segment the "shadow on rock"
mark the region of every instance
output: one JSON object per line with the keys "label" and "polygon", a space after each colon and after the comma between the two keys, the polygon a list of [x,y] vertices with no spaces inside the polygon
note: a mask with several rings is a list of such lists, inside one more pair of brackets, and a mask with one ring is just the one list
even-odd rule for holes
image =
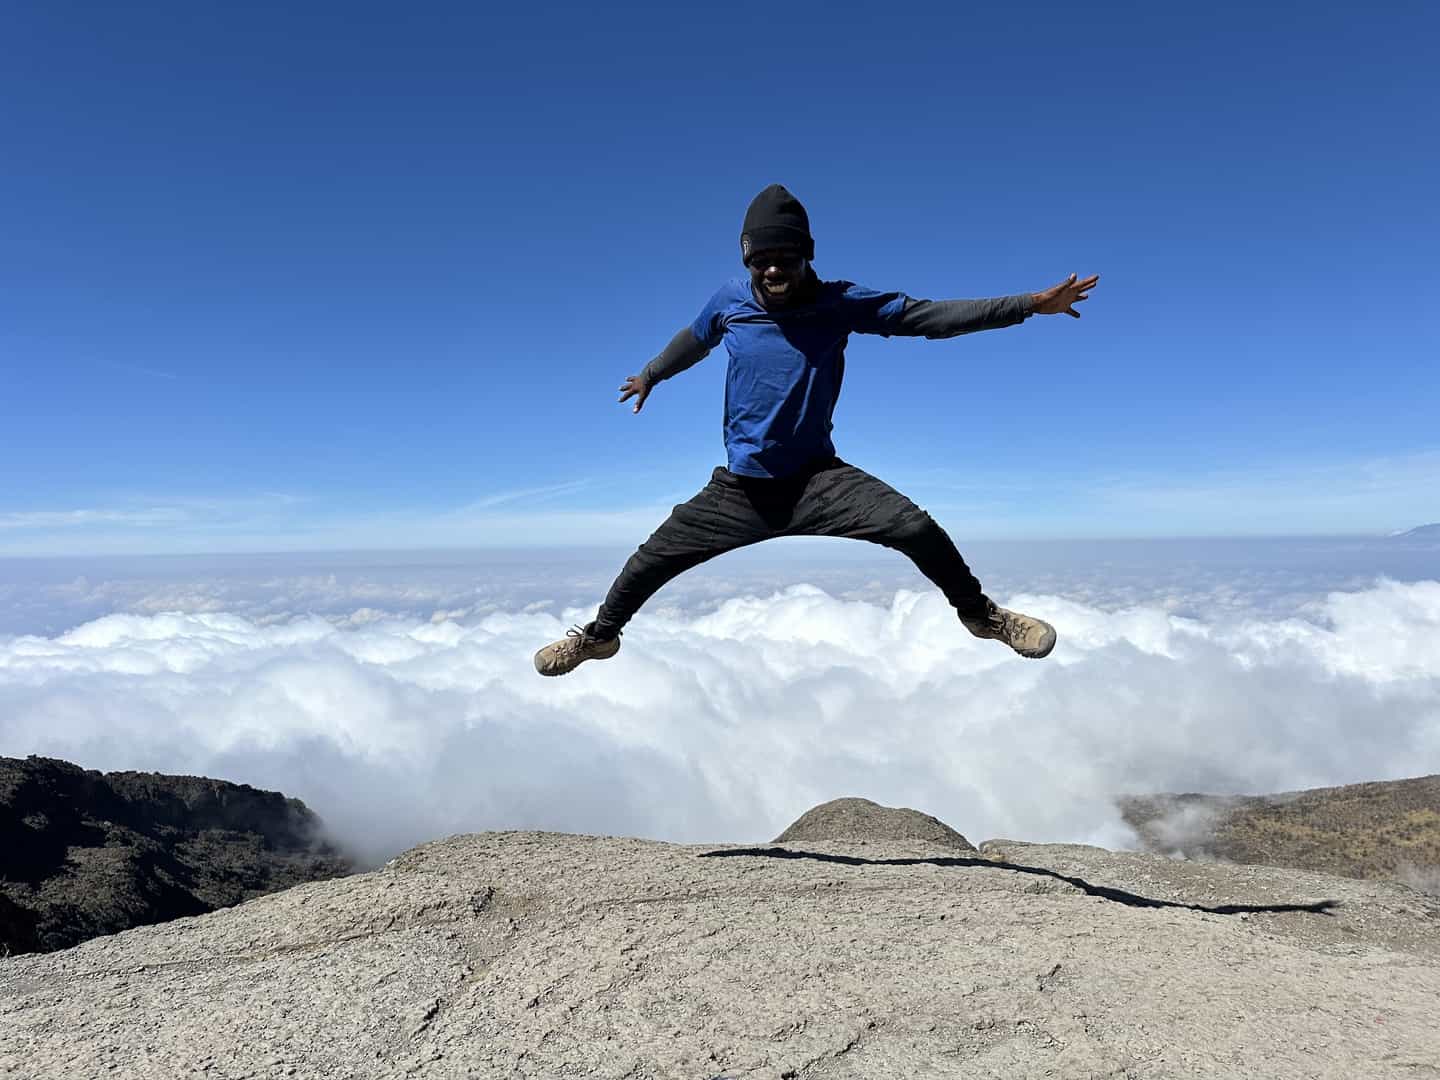
{"label": "shadow on rock", "polygon": [[1327,915],[1340,904],[1336,900],[1326,900],[1305,904],[1232,904],[1212,906],[1156,899],[1115,888],[1093,884],[1081,878],[1064,874],[1045,868],[979,858],[952,857],[874,859],[774,847],[754,847],[700,852],[700,858],[739,857],[766,857],[788,859],[809,859],[852,866],[876,865],[881,866],[933,865],[943,867],[974,867],[1003,870],[1055,879],[1069,884],[1089,895],[1140,908],[1178,908],[1220,915],[1299,912]]}

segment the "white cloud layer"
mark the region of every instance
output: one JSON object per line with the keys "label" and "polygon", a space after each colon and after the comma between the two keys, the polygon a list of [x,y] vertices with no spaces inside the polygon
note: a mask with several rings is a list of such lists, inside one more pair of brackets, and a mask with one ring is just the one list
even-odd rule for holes
{"label": "white cloud layer", "polygon": [[1440,581],[1382,582],[1365,589],[1332,592],[1293,615],[1223,612],[1203,621],[1151,603],[1110,610],[1055,594],[998,594],[997,599],[1055,622],[1061,641],[1051,659],[1033,663],[965,633],[937,592],[900,589],[883,602],[840,598],[808,584],[726,599],[701,614],[656,604],[631,624],[618,657],[548,680],[530,666],[534,650],[593,613],[593,604],[548,611],[529,605],[454,618],[395,616],[371,609],[346,618],[299,615],[269,620],[217,610],[109,614],[59,634],[0,636],[0,755],[48,754],[100,769],[136,768],[224,777],[303,797],[352,849],[375,861],[424,839],[475,829],[526,828],[633,835],[684,842],[765,841],[813,804],[850,794],[933,813],[977,842],[990,836],[1124,845],[1132,840],[1109,802],[1114,794],[1165,791],[1262,792],[1435,772],[1440,740]]}

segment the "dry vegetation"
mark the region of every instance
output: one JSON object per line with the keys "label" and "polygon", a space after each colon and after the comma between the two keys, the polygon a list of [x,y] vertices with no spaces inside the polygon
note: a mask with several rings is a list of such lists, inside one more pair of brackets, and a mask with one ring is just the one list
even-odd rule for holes
{"label": "dry vegetation", "polygon": [[1148,849],[1199,858],[1216,858],[1238,863],[1296,867],[1367,879],[1394,879],[1440,896],[1440,774],[1404,780],[1366,783],[1263,796],[1160,795],[1120,799],[1119,806],[1126,821],[1135,829]]}

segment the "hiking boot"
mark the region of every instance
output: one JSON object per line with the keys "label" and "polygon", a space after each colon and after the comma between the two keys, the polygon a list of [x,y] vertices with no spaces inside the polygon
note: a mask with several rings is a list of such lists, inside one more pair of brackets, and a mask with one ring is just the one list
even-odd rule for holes
{"label": "hiking boot", "polygon": [[566,632],[567,636],[543,648],[536,653],[534,659],[536,669],[541,675],[554,676],[567,673],[586,660],[612,658],[620,649],[620,639],[618,635],[614,639],[604,640],[592,636],[593,622],[584,627],[576,626]]}
{"label": "hiking boot", "polygon": [[962,624],[976,637],[999,640],[1010,646],[1019,655],[1029,658],[1043,658],[1050,653],[1056,643],[1056,633],[1053,627],[1044,621],[999,607],[986,598],[987,614],[978,622],[961,617]]}

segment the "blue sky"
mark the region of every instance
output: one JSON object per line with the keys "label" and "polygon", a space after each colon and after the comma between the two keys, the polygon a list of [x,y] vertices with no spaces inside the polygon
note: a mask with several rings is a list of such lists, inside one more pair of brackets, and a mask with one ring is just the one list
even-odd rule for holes
{"label": "blue sky", "polygon": [[936,299],[1038,291],[1073,273],[1102,275],[1080,321],[1058,316],[943,343],[854,337],[834,433],[839,453],[912,495],[959,538],[1378,532],[1440,519],[1440,332],[1436,326],[1440,81],[1432,59],[1440,18],[1432,4],[991,6],[803,4],[745,7],[430,4],[6,5],[0,113],[0,554],[637,543],[720,462],[724,352],[657,389],[636,417],[616,392],[739,266],[737,235],[747,200],[766,183],[784,182],[810,209],[820,274]]}

